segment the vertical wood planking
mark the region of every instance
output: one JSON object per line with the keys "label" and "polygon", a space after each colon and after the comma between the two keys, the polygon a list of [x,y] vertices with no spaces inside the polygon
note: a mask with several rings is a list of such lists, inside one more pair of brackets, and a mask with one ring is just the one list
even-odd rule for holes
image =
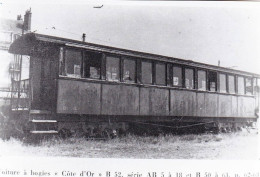
{"label": "vertical wood planking", "polygon": [[238,104],[238,115],[236,116],[240,117],[243,117],[244,110],[243,101],[243,97],[239,96],[238,98],[237,96]]}
{"label": "vertical wood planking", "polygon": [[210,117],[217,117],[218,115],[217,116],[218,112],[218,96],[219,95],[215,94],[207,93],[209,94],[205,94],[205,103],[206,115]]}
{"label": "vertical wood planking", "polygon": [[199,116],[203,117],[207,116],[206,110],[205,99],[205,93],[197,93],[197,116],[201,117]]}
{"label": "vertical wood planking", "polygon": [[59,80],[58,83],[58,94],[57,107],[57,111],[58,113],[79,114],[99,114],[101,106],[100,101],[100,90],[101,85],[99,84],[67,80]]}
{"label": "vertical wood planking", "polygon": [[149,105],[151,106],[150,111],[150,115],[159,115],[164,116],[169,115],[169,93],[167,89],[151,88],[150,90],[150,94],[151,100],[150,98],[150,103]]}
{"label": "vertical wood planking", "polygon": [[171,106],[170,111],[171,109],[170,115],[175,116],[196,116],[196,109],[197,105],[196,100],[196,93],[194,92],[185,91],[175,90],[171,90]]}
{"label": "vertical wood planking", "polygon": [[183,116],[184,112],[184,106],[182,93],[181,93],[182,91],[175,90],[171,90],[171,106],[170,111],[171,109],[170,115],[173,116]]}
{"label": "vertical wood planking", "polygon": [[138,115],[139,113],[139,91],[137,87],[120,85],[109,85],[103,84],[102,88],[102,111],[101,111],[103,115]]}
{"label": "vertical wood planking", "polygon": [[150,100],[149,102],[150,98],[150,88],[141,88],[139,89],[140,93],[140,115],[149,115],[150,109],[150,104],[149,106]]}
{"label": "vertical wood planking", "polygon": [[219,99],[218,104],[218,117],[231,117],[232,115],[232,97],[229,95],[218,95]]}
{"label": "vertical wood planking", "polygon": [[244,106],[244,110],[243,117],[248,117],[246,118],[251,117],[255,117],[255,99],[251,97],[244,97],[243,100]]}
{"label": "vertical wood planking", "polygon": [[231,103],[232,109],[231,116],[234,117],[238,116],[238,97],[236,96],[231,96]]}

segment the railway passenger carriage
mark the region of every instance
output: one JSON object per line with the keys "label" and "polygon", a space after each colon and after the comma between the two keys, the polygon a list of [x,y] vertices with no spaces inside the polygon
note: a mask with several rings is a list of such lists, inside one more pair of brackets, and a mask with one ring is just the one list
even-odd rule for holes
{"label": "railway passenger carriage", "polygon": [[[259,97],[258,87],[260,75],[191,61],[117,48],[33,33],[29,33],[22,36],[11,45],[9,52],[16,54],[30,56],[30,77],[24,98],[13,93],[12,110],[15,118],[24,129],[32,133],[59,133],[68,134],[79,131],[90,136],[101,135],[109,135],[126,131],[130,128],[141,127],[141,130],[148,129],[154,131],[159,128],[178,129],[188,130],[200,125],[204,127],[234,129],[244,126],[256,121],[258,117]],[[20,80],[18,87],[22,85]]]}

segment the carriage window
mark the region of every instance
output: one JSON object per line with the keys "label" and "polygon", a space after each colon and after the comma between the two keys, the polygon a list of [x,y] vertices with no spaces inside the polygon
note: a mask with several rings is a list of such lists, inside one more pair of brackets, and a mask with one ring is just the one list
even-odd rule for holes
{"label": "carriage window", "polygon": [[65,62],[65,73],[67,76],[76,77],[81,77],[81,66],[82,56],[81,51],[73,50],[66,50],[66,52],[65,57],[66,55]]}
{"label": "carriage window", "polygon": [[146,62],[142,61],[141,71],[142,73],[142,83],[147,84],[152,84],[152,63],[150,62]]}
{"label": "carriage window", "polygon": [[86,61],[86,76],[87,78],[100,79],[101,71],[101,61],[102,55],[101,53],[87,52],[85,53]]}
{"label": "carriage window", "polygon": [[228,78],[228,83],[229,93],[234,94],[235,92],[235,77],[231,75],[229,75]]}
{"label": "carriage window", "polygon": [[182,68],[178,66],[173,66],[173,86],[182,86]]}
{"label": "carriage window", "polygon": [[208,77],[208,82],[209,80],[208,85],[209,92],[210,91],[216,91],[217,89],[217,73],[215,72],[209,72]]}
{"label": "carriage window", "polygon": [[108,56],[107,58],[106,56],[106,77],[108,81],[119,81],[119,58],[115,57]]}
{"label": "carriage window", "polygon": [[245,94],[245,90],[244,79],[243,77],[239,77],[237,78],[237,82],[238,88],[237,86],[238,92],[238,94]]}
{"label": "carriage window", "polygon": [[252,95],[253,93],[252,80],[252,78],[247,78],[245,79],[246,85],[246,89],[245,90],[247,95]]}
{"label": "carriage window", "polygon": [[134,60],[128,59],[124,59],[123,68],[123,81],[126,82],[130,83],[134,83],[136,79],[136,61]]}
{"label": "carriage window", "polygon": [[161,85],[166,85],[166,69],[165,64],[160,63],[156,63],[156,84]]}
{"label": "carriage window", "polygon": [[198,90],[206,90],[206,71],[198,70]]}
{"label": "carriage window", "polygon": [[258,95],[260,91],[260,79],[256,79],[255,91],[255,95],[256,93]]}
{"label": "carriage window", "polygon": [[257,78],[253,78],[253,94],[256,95],[257,91]]}
{"label": "carriage window", "polygon": [[186,67],[185,72],[185,88],[192,89],[194,88],[194,70],[192,69],[187,69]]}
{"label": "carriage window", "polygon": [[224,74],[219,74],[219,91],[222,93],[226,93],[227,92],[226,81],[226,75]]}

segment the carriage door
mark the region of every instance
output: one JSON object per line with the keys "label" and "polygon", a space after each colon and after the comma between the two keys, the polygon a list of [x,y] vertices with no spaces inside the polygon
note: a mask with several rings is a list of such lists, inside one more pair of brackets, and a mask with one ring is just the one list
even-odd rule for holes
{"label": "carriage door", "polygon": [[50,100],[50,91],[51,93],[50,87],[48,83],[50,82],[50,61],[48,58],[42,57],[31,57],[30,73],[31,77],[31,92],[32,90],[31,97],[31,109],[36,110],[50,110],[51,105]]}
{"label": "carriage door", "polygon": [[43,110],[47,110],[51,111],[52,106],[53,102],[52,101],[54,90],[52,89],[53,85],[53,81],[51,75],[52,77],[51,68],[51,59],[47,57],[46,58],[42,58],[41,63],[41,95],[40,93],[41,101],[41,106]]}

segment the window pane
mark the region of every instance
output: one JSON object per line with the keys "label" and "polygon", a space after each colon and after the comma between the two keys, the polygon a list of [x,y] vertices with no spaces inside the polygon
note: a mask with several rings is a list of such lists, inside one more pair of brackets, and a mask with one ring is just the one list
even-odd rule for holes
{"label": "window pane", "polygon": [[165,68],[166,70],[165,64],[161,64],[157,63],[156,66],[156,84],[161,85],[166,85],[166,72]]}
{"label": "window pane", "polygon": [[253,91],[252,82],[252,78],[247,78],[245,79],[246,83],[246,94],[248,95],[252,95]]}
{"label": "window pane", "polygon": [[107,58],[106,56],[106,77],[108,81],[119,81],[119,58],[113,57],[108,56]]}
{"label": "window pane", "polygon": [[81,66],[82,56],[81,51],[71,50],[66,50],[65,68],[65,74],[68,76],[75,77],[79,77],[81,76],[80,72],[81,70]]}
{"label": "window pane", "polygon": [[219,74],[219,76],[220,88],[219,89],[221,93],[226,93],[227,92],[226,81],[226,75],[224,74]]}
{"label": "window pane", "polygon": [[185,88],[192,89],[194,88],[194,73],[193,69],[185,69]]}
{"label": "window pane", "polygon": [[238,94],[245,94],[245,90],[244,79],[243,77],[238,77],[238,81],[237,79],[238,83],[238,89],[237,87],[238,90]]}
{"label": "window pane", "polygon": [[[260,79],[256,79],[255,93],[255,94],[259,95],[260,89]],[[257,98],[258,98],[258,97],[257,96]]]}
{"label": "window pane", "polygon": [[203,71],[199,70],[198,73],[198,90],[206,90],[206,71]]}
{"label": "window pane", "polygon": [[87,78],[100,79],[101,69],[101,62],[102,54],[90,52],[86,52],[86,76]]}
{"label": "window pane", "polygon": [[133,83],[135,82],[136,74],[136,61],[134,60],[124,59],[123,76],[123,80],[124,82]]}
{"label": "window pane", "polygon": [[229,93],[234,94],[235,92],[235,77],[230,75],[228,77],[229,91]]}
{"label": "window pane", "polygon": [[257,89],[257,78],[253,78],[253,93],[255,96]]}
{"label": "window pane", "polygon": [[208,78],[209,80],[209,84],[208,82],[209,86],[208,84],[209,91],[216,91],[217,89],[217,73],[215,72],[209,72]]}
{"label": "window pane", "polygon": [[173,66],[173,86],[182,86],[182,68],[177,66]]}
{"label": "window pane", "polygon": [[148,62],[142,62],[142,83],[148,84],[152,84],[152,63]]}

